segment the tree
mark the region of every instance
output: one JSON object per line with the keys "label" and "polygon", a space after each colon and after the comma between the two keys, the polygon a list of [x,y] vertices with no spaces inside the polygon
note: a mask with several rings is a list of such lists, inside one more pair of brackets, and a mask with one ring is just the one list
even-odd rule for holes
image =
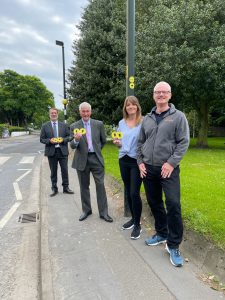
{"label": "tree", "polygon": [[125,24],[126,20],[125,11],[125,1],[119,0],[112,1],[106,0],[93,0],[85,10],[83,15],[81,24],[78,27],[80,31],[80,39],[74,42],[73,47],[75,59],[72,66],[69,71],[69,83],[70,81],[69,96],[74,101],[70,101],[70,110],[77,108],[78,104],[84,101],[90,102],[93,112],[93,116],[97,118],[99,117],[105,121],[110,123],[117,122],[121,115],[121,108],[125,95],[125,66],[126,62],[125,39]]}
{"label": "tree", "polygon": [[[154,102],[149,103],[154,85],[159,81],[164,80],[171,84],[173,92],[173,101],[177,107],[186,112],[194,110],[197,112],[199,128],[197,145],[201,147],[207,146],[207,137],[210,113],[214,107],[224,107],[223,101],[225,94],[225,70],[224,66],[225,48],[225,0],[146,0],[136,2],[136,83],[135,92],[140,101],[144,114],[149,111]],[[93,107],[94,115],[110,123],[117,122],[121,117],[121,110],[125,95],[125,79],[123,70],[125,69],[126,11],[126,1],[118,0],[113,1],[99,0],[92,0],[86,9],[79,27],[81,35],[79,40],[74,42],[74,51],[75,59],[69,73],[70,89],[70,98],[74,101],[70,107],[74,109],[81,101],[89,101]],[[225,116],[217,116],[218,122],[223,122]]]}
{"label": "tree", "polygon": [[225,95],[224,82],[225,74],[224,66],[225,48],[225,4],[223,0],[209,1],[201,1],[197,0],[187,1],[182,0],[178,1],[152,1],[148,0],[149,8],[142,12],[142,18],[143,22],[140,22],[137,35],[137,59],[138,87],[141,91],[145,91],[142,95],[146,101],[155,83],[160,80],[165,80],[171,83],[175,97],[173,99],[182,109],[187,110],[194,108],[197,112],[200,125],[198,135],[197,145],[201,147],[207,146],[208,120],[210,108],[222,100]]}
{"label": "tree", "polygon": [[53,94],[47,90],[44,84],[36,76],[21,75],[11,70],[6,70],[0,73],[0,110],[2,117],[4,114],[4,121],[9,123],[12,125],[22,125],[27,126],[28,123],[37,121],[43,117],[41,116],[48,116],[48,111],[50,107],[54,106]]}

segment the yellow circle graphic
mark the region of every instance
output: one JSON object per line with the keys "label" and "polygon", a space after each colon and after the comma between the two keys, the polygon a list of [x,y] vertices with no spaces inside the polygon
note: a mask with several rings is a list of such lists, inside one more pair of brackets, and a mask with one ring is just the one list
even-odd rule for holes
{"label": "yellow circle graphic", "polygon": [[117,137],[117,132],[115,131],[111,133],[113,134],[111,135],[113,139],[116,139]]}
{"label": "yellow circle graphic", "polygon": [[81,128],[80,131],[80,132],[82,135],[86,134],[86,129],[85,128]]}
{"label": "yellow circle graphic", "polygon": [[134,83],[134,76],[130,76],[129,79],[130,82],[133,83]]}
{"label": "yellow circle graphic", "polygon": [[122,132],[118,132],[114,131],[113,133],[112,131],[112,138],[115,139],[122,139],[123,137],[123,133]]}
{"label": "yellow circle graphic", "polygon": [[73,132],[75,133],[73,134],[78,134],[79,133],[79,129],[77,128],[75,128]]}
{"label": "yellow circle graphic", "polygon": [[58,136],[57,141],[58,143],[62,143],[63,142],[63,138],[59,137]]}
{"label": "yellow circle graphic", "polygon": [[123,137],[123,133],[121,132],[117,132],[117,137],[118,139],[122,139]]}

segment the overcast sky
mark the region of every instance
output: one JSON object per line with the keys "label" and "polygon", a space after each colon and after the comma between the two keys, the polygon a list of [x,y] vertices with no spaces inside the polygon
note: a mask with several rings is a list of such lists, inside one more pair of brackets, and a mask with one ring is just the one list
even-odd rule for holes
{"label": "overcast sky", "polygon": [[83,10],[88,5],[88,0],[0,0],[0,71],[7,69],[13,70],[23,75],[34,75],[40,78],[47,88],[54,94],[56,106],[63,109],[61,102],[63,98],[63,84],[62,47],[56,45],[54,40],[59,40],[64,42],[65,54],[65,63],[66,73],[73,59],[72,46],[74,39],[78,37],[79,33],[75,27],[80,21]]}

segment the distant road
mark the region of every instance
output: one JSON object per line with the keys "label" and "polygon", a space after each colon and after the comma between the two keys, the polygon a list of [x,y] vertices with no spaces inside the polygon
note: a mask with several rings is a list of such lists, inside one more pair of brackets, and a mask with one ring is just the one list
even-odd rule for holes
{"label": "distant road", "polygon": [[[26,284],[28,275],[30,279],[30,299],[36,299],[36,295],[38,291],[39,262],[38,262],[40,226],[38,222],[34,224],[25,224],[18,222],[20,216],[25,213],[39,213],[40,168],[44,146],[39,141],[39,136],[35,135],[16,137],[4,139],[0,139],[0,234],[0,299],[21,299],[22,288],[25,290],[24,284]],[[33,271],[34,275],[31,280],[30,275]]]}

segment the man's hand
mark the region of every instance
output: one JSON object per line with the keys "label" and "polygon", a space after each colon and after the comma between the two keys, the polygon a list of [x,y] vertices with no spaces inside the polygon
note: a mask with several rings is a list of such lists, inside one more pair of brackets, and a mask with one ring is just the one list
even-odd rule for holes
{"label": "man's hand", "polygon": [[141,178],[142,178],[146,177],[147,173],[146,168],[144,163],[141,163],[139,166],[140,174]]}
{"label": "man's hand", "polygon": [[58,144],[58,142],[56,142],[55,138],[51,138],[50,141],[51,144]]}
{"label": "man's hand", "polygon": [[78,134],[74,134],[74,138],[76,142],[77,140],[77,142],[81,139],[82,135],[81,133],[76,133]]}
{"label": "man's hand", "polygon": [[171,175],[174,169],[174,167],[170,165],[170,164],[166,162],[166,163],[163,164],[161,170],[161,174],[162,178],[169,178]]}

